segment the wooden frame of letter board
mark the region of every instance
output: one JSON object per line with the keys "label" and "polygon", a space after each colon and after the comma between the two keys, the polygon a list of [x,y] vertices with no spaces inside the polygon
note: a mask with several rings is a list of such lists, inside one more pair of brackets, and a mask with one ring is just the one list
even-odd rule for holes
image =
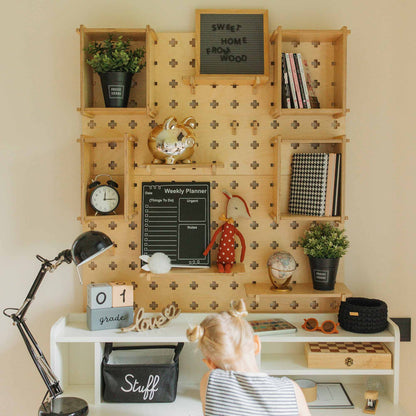
{"label": "wooden frame of letter board", "polygon": [[[195,80],[194,78],[195,84],[239,85],[253,85],[253,86],[265,83],[269,80],[269,40],[268,17],[268,11],[263,9],[196,9],[196,35]],[[260,74],[200,74],[200,44],[201,36],[200,17],[204,14],[263,14],[263,37],[264,59],[264,71]]]}

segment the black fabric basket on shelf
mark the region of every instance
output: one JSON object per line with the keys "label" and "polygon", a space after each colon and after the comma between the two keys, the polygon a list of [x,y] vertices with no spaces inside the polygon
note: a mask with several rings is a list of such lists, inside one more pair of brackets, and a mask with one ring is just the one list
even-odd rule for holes
{"label": "black fabric basket on shelf", "polygon": [[156,403],[173,402],[176,398],[179,369],[179,356],[184,344],[179,342],[177,345],[129,346],[113,347],[113,343],[106,343],[102,363],[102,381],[103,387],[102,392],[104,401],[124,403]]}
{"label": "black fabric basket on shelf", "polygon": [[350,297],[341,303],[338,316],[339,323],[342,328],[348,331],[358,333],[374,333],[383,331],[388,326],[387,317],[387,304],[382,300],[357,297]]}

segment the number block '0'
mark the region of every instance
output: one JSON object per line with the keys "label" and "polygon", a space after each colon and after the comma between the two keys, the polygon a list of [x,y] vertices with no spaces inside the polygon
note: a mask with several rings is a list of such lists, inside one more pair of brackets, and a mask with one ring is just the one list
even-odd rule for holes
{"label": "number block '0'", "polygon": [[112,307],[122,307],[133,306],[133,286],[124,282],[111,282],[110,284],[112,288]]}
{"label": "number block '0'", "polygon": [[87,290],[87,305],[92,309],[96,309],[111,308],[113,303],[113,295],[112,286],[107,283],[93,283],[88,285]]}

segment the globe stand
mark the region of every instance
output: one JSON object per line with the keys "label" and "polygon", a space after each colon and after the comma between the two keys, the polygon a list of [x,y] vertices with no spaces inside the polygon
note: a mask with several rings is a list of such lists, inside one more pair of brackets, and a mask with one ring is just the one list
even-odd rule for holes
{"label": "globe stand", "polygon": [[44,403],[40,406],[38,416],[84,416],[88,415],[88,405],[86,401],[82,399],[74,397],[60,397],[53,399],[49,402]]}
{"label": "globe stand", "polygon": [[280,272],[276,269],[274,269],[271,267],[268,268],[269,273],[269,277],[273,285],[270,289],[276,292],[283,293],[291,292],[292,288],[289,284],[291,280],[292,276],[287,277],[285,278],[281,278],[277,277],[278,273],[275,272]]}

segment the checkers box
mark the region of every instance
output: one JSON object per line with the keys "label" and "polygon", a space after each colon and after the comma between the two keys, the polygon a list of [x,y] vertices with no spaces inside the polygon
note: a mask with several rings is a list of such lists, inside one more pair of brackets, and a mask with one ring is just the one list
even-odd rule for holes
{"label": "checkers box", "polygon": [[335,343],[319,342],[314,343],[305,343],[305,352],[308,368],[335,369],[392,369],[392,354],[384,343],[376,342],[339,342]]}

